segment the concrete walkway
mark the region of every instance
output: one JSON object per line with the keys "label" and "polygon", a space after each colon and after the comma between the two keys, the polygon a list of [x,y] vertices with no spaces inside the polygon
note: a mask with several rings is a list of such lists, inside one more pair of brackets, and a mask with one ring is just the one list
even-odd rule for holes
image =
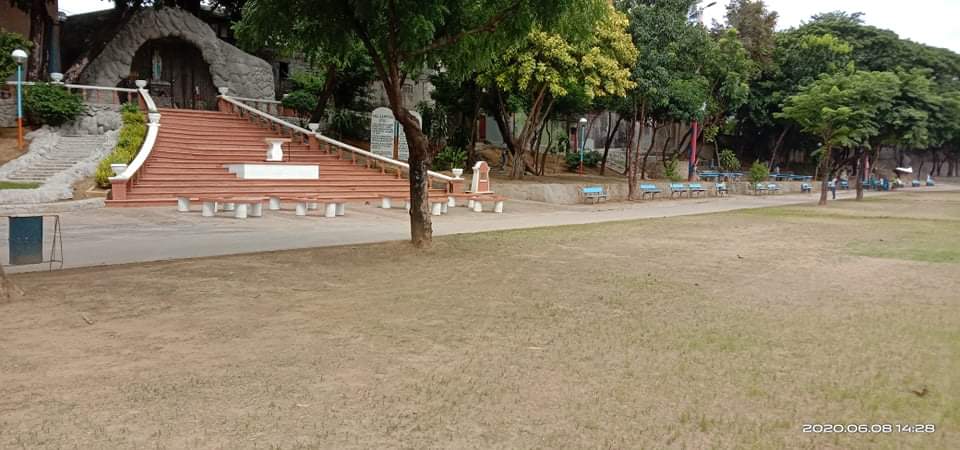
{"label": "concrete walkway", "polygon": [[[224,213],[215,218],[202,218],[198,212],[177,213],[174,207],[156,208],[111,208],[65,211],[59,214],[62,222],[65,268],[201,257],[409,239],[409,222],[405,210],[398,208],[385,210],[369,205],[348,205],[346,216],[330,220],[319,216],[297,217],[289,210],[276,212],[265,211],[265,217],[237,220]],[[474,213],[462,207],[450,208],[450,214],[433,218],[434,234],[438,236],[489,231],[668,217],[797,204],[814,203],[818,197],[808,194],[754,197],[750,196],[673,200],[564,206],[522,201],[508,201],[505,214]],[[9,272],[48,270],[45,265],[10,267]],[[8,256],[7,239],[0,244],[0,258],[6,265]],[[958,190],[951,186],[906,191],[913,192]],[[48,224],[45,239],[45,258],[49,253],[51,228]],[[0,220],[0,236],[7,236],[8,221]],[[855,191],[838,193],[838,199],[853,198]],[[871,196],[888,194],[867,193]]]}

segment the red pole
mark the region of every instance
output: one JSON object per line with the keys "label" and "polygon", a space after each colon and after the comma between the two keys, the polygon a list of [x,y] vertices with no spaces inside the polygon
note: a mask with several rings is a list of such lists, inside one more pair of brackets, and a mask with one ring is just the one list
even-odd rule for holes
{"label": "red pole", "polygon": [[17,121],[18,127],[18,149],[22,150],[24,147],[24,143],[23,122],[22,117],[18,117]]}
{"label": "red pole", "polygon": [[691,145],[691,150],[690,161],[688,169],[688,182],[693,181],[696,173],[697,153],[698,131],[698,122],[694,121],[692,124],[693,129]]}

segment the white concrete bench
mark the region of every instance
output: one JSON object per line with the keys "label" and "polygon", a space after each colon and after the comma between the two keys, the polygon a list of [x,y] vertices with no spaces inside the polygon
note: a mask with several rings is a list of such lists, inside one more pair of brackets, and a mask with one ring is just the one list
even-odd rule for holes
{"label": "white concrete bench", "polygon": [[[263,204],[266,198],[258,197],[239,198],[237,197],[202,197],[197,200],[202,204],[201,213],[202,217],[214,217],[222,206],[224,211],[233,211],[236,219],[245,219],[248,217],[262,217],[263,213]],[[178,211],[180,207],[180,200],[178,197]],[[187,206],[189,209],[189,202]]]}
{"label": "white concrete bench", "polygon": [[504,203],[507,199],[506,197],[493,194],[486,194],[484,195],[477,195],[470,197],[470,206],[474,212],[482,212],[483,210],[482,206],[483,202],[493,202],[494,206],[493,213],[503,213],[504,207]]}

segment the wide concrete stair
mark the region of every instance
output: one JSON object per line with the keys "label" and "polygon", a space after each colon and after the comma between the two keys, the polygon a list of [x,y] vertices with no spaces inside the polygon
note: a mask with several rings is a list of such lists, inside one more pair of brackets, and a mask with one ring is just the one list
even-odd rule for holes
{"label": "wide concrete stair", "polygon": [[[308,144],[295,142],[283,145],[285,160],[290,163],[319,165],[320,180],[242,180],[223,166],[233,163],[264,163],[267,147],[264,138],[279,137],[278,133],[246,119],[222,112],[169,109],[163,109],[157,141],[151,154],[128,192],[126,200],[107,200],[108,206],[155,206],[173,204],[179,195],[194,198],[209,196],[304,196],[362,202],[376,200],[382,195],[407,196],[409,192],[409,180],[396,177],[395,172],[386,173],[351,161],[350,153],[310,149]],[[431,193],[443,194],[443,190],[432,190]]]}
{"label": "wide concrete stair", "polygon": [[9,181],[30,182],[45,182],[50,178],[73,167],[82,161],[89,159],[105,142],[105,136],[61,136],[53,149],[35,160],[27,167],[20,168],[6,177]]}

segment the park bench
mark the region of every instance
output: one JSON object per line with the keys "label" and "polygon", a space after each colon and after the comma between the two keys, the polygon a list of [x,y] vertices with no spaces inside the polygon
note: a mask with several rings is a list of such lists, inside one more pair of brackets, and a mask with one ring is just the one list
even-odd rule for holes
{"label": "park bench", "polygon": [[707,181],[717,180],[719,179],[721,175],[719,172],[714,172],[710,171],[708,172],[703,172],[699,173],[699,176],[702,180]]}
{"label": "park bench", "polygon": [[911,185],[913,187],[921,187],[921,182],[918,180],[912,180]]}
{"label": "park bench", "polygon": [[716,184],[716,195],[719,196],[724,196],[729,194],[728,188],[725,182],[721,182]]}
{"label": "park bench", "polygon": [[701,195],[706,193],[706,191],[702,186],[700,183],[690,183],[687,188],[690,196],[694,195],[692,194],[697,194],[697,196]]}
{"label": "park bench", "polygon": [[[442,196],[437,196],[429,197],[428,201],[432,215],[437,216],[448,213],[448,208],[451,202],[452,195],[443,194]],[[398,195],[380,194],[381,204],[381,208],[386,209],[392,208],[392,200],[402,200],[404,204],[404,207],[408,212],[411,208],[410,196],[404,195]]]}
{"label": "park bench", "polygon": [[[224,211],[233,211],[236,219],[245,219],[248,217],[262,217],[262,205],[266,199],[263,197],[226,197],[202,197],[197,200],[202,204],[201,215],[204,217],[214,217],[222,204]],[[178,207],[180,206],[178,198]]]}
{"label": "park bench", "polygon": [[849,190],[850,187],[849,184],[848,180],[840,180],[839,188],[843,190]]}
{"label": "park bench", "polygon": [[800,187],[802,193],[812,193],[812,185],[809,183],[803,182],[805,183],[801,183]]}
{"label": "park bench", "polygon": [[641,199],[643,199],[646,195],[650,195],[654,200],[656,195],[663,192],[654,184],[650,183],[641,183],[639,187],[641,192]]}
{"label": "park bench", "polygon": [[757,183],[754,185],[754,189],[755,195],[759,195],[767,192],[767,186],[762,183]]}
{"label": "park bench", "polygon": [[688,192],[687,188],[684,184],[680,183],[671,183],[669,186],[671,199],[676,193],[682,199],[683,193]]}
{"label": "park bench", "polygon": [[767,185],[767,192],[770,194],[776,194],[776,193],[781,191],[781,190],[780,186],[774,183],[771,183]]}
{"label": "park bench", "polygon": [[592,200],[593,203],[597,203],[602,200],[604,201],[608,199],[608,195],[603,186],[596,185],[598,186],[592,186],[582,187],[579,189],[582,197],[585,202],[588,200]]}
{"label": "park bench", "polygon": [[935,187],[935,181],[931,179],[927,179],[929,180],[926,180],[926,186],[931,187]]}
{"label": "park bench", "polygon": [[503,213],[504,202],[508,199],[506,197],[494,194],[483,194],[470,197],[470,201],[472,202],[472,210],[475,212],[483,212],[482,206],[483,202],[493,202],[494,206],[493,213]]}

